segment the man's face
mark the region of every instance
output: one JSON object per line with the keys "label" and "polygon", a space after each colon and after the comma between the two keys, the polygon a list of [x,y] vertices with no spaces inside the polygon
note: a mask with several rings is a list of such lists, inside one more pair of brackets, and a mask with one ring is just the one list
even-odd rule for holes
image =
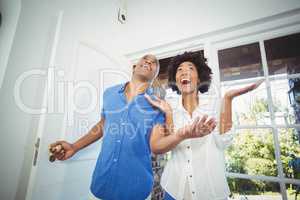
{"label": "man's face", "polygon": [[155,56],[153,55],[146,55],[142,57],[135,66],[133,70],[133,75],[136,77],[138,77],[146,81],[151,81],[154,77],[156,73],[158,67],[157,64],[157,60]]}

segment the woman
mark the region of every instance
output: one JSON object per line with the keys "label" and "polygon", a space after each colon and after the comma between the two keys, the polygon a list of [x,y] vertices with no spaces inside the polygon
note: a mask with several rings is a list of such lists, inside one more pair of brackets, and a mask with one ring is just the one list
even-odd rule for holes
{"label": "woman", "polygon": [[[218,127],[210,134],[203,137],[185,140],[177,145],[172,151],[172,155],[165,168],[161,180],[161,184],[166,192],[165,199],[168,200],[178,199],[193,200],[220,200],[227,199],[230,193],[225,174],[225,167],[224,150],[231,142],[233,137],[232,124],[232,100],[238,96],[253,90],[259,86],[263,81],[260,81],[243,88],[227,91],[220,102],[215,98],[205,94],[210,87],[212,71],[206,63],[205,59],[200,53],[187,52],[177,56],[173,59],[169,67],[169,86],[180,95],[179,102],[176,106],[170,102],[168,103],[158,98],[155,100],[148,98],[148,101],[154,106],[158,108],[168,115],[172,114],[172,120],[165,120],[170,134],[176,132],[172,130],[176,130],[189,124],[197,118],[204,116],[208,116],[218,119]],[[166,116],[167,119],[171,116]]]}

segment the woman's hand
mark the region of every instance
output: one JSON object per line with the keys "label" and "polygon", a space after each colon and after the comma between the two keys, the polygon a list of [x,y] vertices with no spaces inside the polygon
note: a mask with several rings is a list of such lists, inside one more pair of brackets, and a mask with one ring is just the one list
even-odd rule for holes
{"label": "woman's hand", "polygon": [[159,109],[164,113],[172,113],[172,109],[170,105],[164,100],[160,99],[160,98],[155,96],[156,99],[152,99],[148,94],[145,94],[145,97],[151,105]]}
{"label": "woman's hand", "polygon": [[237,89],[233,89],[226,92],[222,100],[222,104],[220,116],[220,134],[223,134],[229,131],[232,127],[232,99],[236,97],[244,94],[248,92],[252,91],[260,86],[264,80],[265,79],[263,79],[254,83],[242,88]]}
{"label": "woman's hand", "polygon": [[251,91],[259,87],[264,81],[264,79],[260,80],[254,83],[242,88],[237,89],[233,89],[226,92],[224,96],[225,99],[229,99],[231,100],[236,97]]}
{"label": "woman's hand", "polygon": [[210,118],[206,115],[202,116],[203,117],[198,116],[193,122],[193,123],[182,128],[178,131],[178,135],[183,139],[196,138],[203,137],[211,133],[215,128],[217,124],[215,119],[214,118]]}

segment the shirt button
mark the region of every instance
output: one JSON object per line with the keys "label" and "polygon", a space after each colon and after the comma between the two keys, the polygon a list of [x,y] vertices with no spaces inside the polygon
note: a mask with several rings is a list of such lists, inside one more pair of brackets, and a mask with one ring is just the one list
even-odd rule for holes
{"label": "shirt button", "polygon": [[191,178],[192,178],[192,175],[188,176]]}
{"label": "shirt button", "polygon": [[193,196],[195,193],[193,190],[192,192]]}
{"label": "shirt button", "polygon": [[120,143],[121,141],[122,140],[117,140],[117,143]]}
{"label": "shirt button", "polygon": [[117,161],[116,157],[115,159],[113,159],[114,162],[118,162]]}
{"label": "shirt button", "polygon": [[187,149],[190,149],[190,146],[187,146]]}
{"label": "shirt button", "polygon": [[124,121],[123,123],[122,121],[121,125],[125,125]]}
{"label": "shirt button", "polygon": [[190,161],[191,160],[187,160],[188,164]]}

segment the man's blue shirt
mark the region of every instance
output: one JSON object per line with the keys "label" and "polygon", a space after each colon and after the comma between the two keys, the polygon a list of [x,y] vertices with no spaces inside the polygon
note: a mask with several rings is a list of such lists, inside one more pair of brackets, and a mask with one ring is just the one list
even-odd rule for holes
{"label": "man's blue shirt", "polygon": [[[153,184],[153,175],[151,163],[151,151],[149,141],[152,128],[157,124],[164,124],[165,120],[164,114],[150,105],[144,96],[144,93],[136,96],[132,101],[128,102],[124,92],[126,84],[121,84],[107,89],[104,93],[103,104],[101,115],[105,119],[103,140],[102,144],[102,148],[96,164],[92,179],[91,188],[91,192],[97,197],[106,200],[143,200],[147,198],[151,192]],[[152,88],[148,88],[146,93],[152,96],[153,92]]]}

